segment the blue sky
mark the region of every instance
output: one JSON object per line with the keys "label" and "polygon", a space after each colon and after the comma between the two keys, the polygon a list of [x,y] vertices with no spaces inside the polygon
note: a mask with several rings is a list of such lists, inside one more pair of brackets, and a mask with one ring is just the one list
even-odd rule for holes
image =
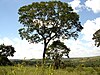
{"label": "blue sky", "polygon": [[[17,59],[21,58],[21,59],[25,57],[29,59],[30,58],[40,58],[42,57],[42,53],[43,45],[42,46],[39,42],[39,44],[30,44],[25,40],[21,40],[21,38],[20,38],[18,33],[18,29],[21,28],[21,24],[18,21],[18,9],[22,6],[29,4],[33,3],[31,2],[40,1],[50,1],[48,0],[0,0],[0,44],[4,43],[8,45],[9,45],[9,44],[14,46],[16,51],[15,56],[12,58],[19,58]],[[100,55],[100,49],[94,46],[94,41],[90,38],[92,38],[92,34],[98,29],[100,29],[100,0],[62,0],[60,1],[66,2],[71,6],[73,7],[74,11],[78,13],[80,15],[80,19],[82,26],[83,24],[84,29],[82,31],[80,36],[77,41],[72,40],[72,39],[68,41],[66,40],[65,44],[70,47],[72,51],[70,53],[70,57],[81,57],[96,56]],[[37,50],[37,48],[39,45],[40,47]]]}

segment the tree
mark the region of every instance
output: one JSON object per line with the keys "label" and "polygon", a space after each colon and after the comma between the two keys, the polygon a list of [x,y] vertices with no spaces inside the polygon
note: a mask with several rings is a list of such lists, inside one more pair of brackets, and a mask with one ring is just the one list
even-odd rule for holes
{"label": "tree", "polygon": [[55,40],[57,41],[52,41],[54,42],[50,45],[48,47],[46,51],[47,58],[51,59],[55,59],[59,58],[57,57],[62,58],[62,56],[67,56],[69,59],[69,55],[68,55],[70,51],[69,47],[68,49],[66,45],[64,45],[64,43],[59,40]]}
{"label": "tree", "polygon": [[98,30],[93,34],[93,38],[92,38],[95,42],[95,44],[98,48],[100,45],[100,29]]}
{"label": "tree", "polygon": [[19,29],[19,33],[21,38],[24,39],[24,38],[30,42],[32,43],[36,42],[34,43],[38,43],[42,41],[43,41],[44,46],[43,57],[43,62],[44,64],[46,49],[50,41],[56,39],[56,38],[69,39],[70,37],[74,37],[72,38],[77,39],[78,35],[78,31],[79,33],[83,28],[80,23],[79,20],[79,15],[77,13],[73,12],[72,6],[71,8],[67,3],[66,3],[59,1],[50,1],[48,2],[33,2],[32,4],[23,6],[21,7],[20,8],[18,12],[19,16],[19,21],[22,25],[23,23],[23,27]]}
{"label": "tree", "polygon": [[0,47],[0,65],[11,65],[11,63],[7,57],[10,56],[14,56],[15,51],[16,52],[14,48],[15,47],[10,46],[12,45],[7,46],[3,44],[1,44]]}
{"label": "tree", "polygon": [[62,58],[63,56],[67,56],[69,59],[69,55],[68,55],[70,51],[70,49],[66,47],[68,46],[64,45],[64,43],[59,40],[56,40],[58,41],[54,41],[51,45],[49,45],[46,52],[47,58],[48,59],[53,59],[54,61],[54,67],[57,69],[60,67]]}

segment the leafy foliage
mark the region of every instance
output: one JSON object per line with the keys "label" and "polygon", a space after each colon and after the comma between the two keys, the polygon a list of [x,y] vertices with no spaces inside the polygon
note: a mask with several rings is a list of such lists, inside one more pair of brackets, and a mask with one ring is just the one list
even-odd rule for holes
{"label": "leafy foliage", "polygon": [[93,34],[93,38],[92,38],[95,42],[95,44],[98,48],[100,45],[100,29],[98,30]]}
{"label": "leafy foliage", "polygon": [[0,56],[8,57],[9,56],[14,56],[15,51],[16,52],[14,48],[15,47],[10,46],[12,45],[7,46],[3,44],[1,44],[0,47]]}
{"label": "leafy foliage", "polygon": [[0,66],[13,65],[12,61],[11,63],[10,61],[7,57],[1,56],[0,57]]}
{"label": "leafy foliage", "polygon": [[7,46],[3,44],[1,44],[0,47],[0,65],[11,65],[11,64],[8,58],[6,57],[10,56],[14,56],[14,54],[16,51],[15,52],[14,47],[10,46],[12,45]]}
{"label": "leafy foliage", "polygon": [[[70,51],[69,47],[68,49],[66,45],[64,45],[64,43],[59,40],[56,40],[58,41],[54,41],[50,46],[49,44],[48,48],[46,52],[47,58],[55,60],[54,61],[54,66],[57,70],[61,65],[61,61],[63,60],[61,60],[63,56],[67,56],[69,59],[69,55],[68,55]],[[63,61],[62,64],[64,64]]]}
{"label": "leafy foliage", "polygon": [[68,55],[70,51],[69,47],[68,49],[66,45],[64,45],[64,43],[59,40],[56,40],[58,41],[54,41],[50,46],[49,44],[46,54],[48,58],[55,59],[55,60],[59,58],[59,59],[63,58],[61,57],[64,56],[64,55],[68,57],[69,59],[69,55]]}
{"label": "leafy foliage", "polygon": [[32,43],[37,43],[41,41],[43,41],[44,45],[43,59],[45,59],[45,55],[47,46],[50,41],[56,39],[56,38],[69,39],[70,37],[74,37],[72,38],[77,39],[78,35],[78,31],[79,32],[84,28],[81,25],[80,21],[79,23],[79,15],[77,13],[73,12],[72,6],[71,8],[67,3],[66,3],[59,1],[51,1],[47,2],[33,2],[32,4],[23,6],[22,8],[21,6],[18,12],[19,16],[19,22],[24,25],[24,27],[20,29],[19,30],[20,37],[23,39],[25,38],[27,40]]}

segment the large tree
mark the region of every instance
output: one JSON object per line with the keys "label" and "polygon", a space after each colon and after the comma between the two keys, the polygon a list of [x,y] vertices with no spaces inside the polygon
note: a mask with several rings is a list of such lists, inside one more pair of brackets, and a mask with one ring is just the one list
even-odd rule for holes
{"label": "large tree", "polygon": [[14,48],[15,47],[10,46],[12,45],[7,45],[7,46],[3,44],[1,44],[0,47],[0,65],[11,65],[11,63],[8,58],[10,56],[14,56],[15,51],[16,52]]}
{"label": "large tree", "polygon": [[18,10],[19,17],[19,21],[23,26],[20,30],[19,28],[19,33],[21,38],[23,39],[24,38],[30,42],[33,43],[35,42],[38,43],[42,41],[43,41],[44,46],[43,57],[43,63],[45,58],[46,49],[50,41],[56,39],[56,38],[69,39],[70,37],[74,37],[72,38],[77,39],[78,35],[78,31],[79,33],[83,28],[80,23],[79,20],[79,15],[75,12],[73,11],[72,7],[67,4],[67,3],[59,1],[51,1],[47,2],[34,2],[31,4],[20,7],[19,12]]}
{"label": "large tree", "polygon": [[93,34],[93,38],[92,38],[95,42],[95,44],[98,48],[100,45],[100,29],[98,30]]}

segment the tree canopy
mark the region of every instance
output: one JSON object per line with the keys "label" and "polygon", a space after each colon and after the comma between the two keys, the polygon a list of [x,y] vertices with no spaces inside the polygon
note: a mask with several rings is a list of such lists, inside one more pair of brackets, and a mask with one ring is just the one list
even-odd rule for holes
{"label": "tree canopy", "polygon": [[59,40],[56,40],[55,42],[54,40],[52,44],[48,46],[46,53],[46,54],[49,59],[55,59],[55,60],[59,58],[60,60],[63,56],[67,56],[69,59],[69,55],[70,49],[66,47],[68,46],[64,45],[64,43]]}
{"label": "tree canopy", "polygon": [[67,47],[64,43],[59,40],[56,40],[55,42],[54,40],[52,44],[48,46],[46,53],[47,57],[47,59],[52,59],[53,60],[54,68],[57,69],[62,66],[60,65],[63,63],[64,66],[64,62],[62,62],[62,58],[63,56],[67,56],[69,59],[69,55],[70,49],[68,48]]}
{"label": "tree canopy", "polygon": [[95,44],[98,48],[100,45],[100,29],[98,30],[93,34],[93,38],[92,38],[95,42]]}
{"label": "tree canopy", "polygon": [[13,46],[12,48],[12,45],[9,45],[7,46],[3,44],[1,44],[0,47],[0,56],[8,57],[9,56],[14,56],[15,51],[16,52]]}
{"label": "tree canopy", "polygon": [[59,1],[51,1],[47,2],[34,2],[31,4],[20,7],[20,9],[18,11],[19,17],[19,21],[23,26],[23,27],[19,29],[19,33],[21,38],[24,39],[24,38],[30,42],[31,43],[35,43],[33,42],[37,43],[43,41],[44,46],[43,57],[43,61],[45,58],[46,49],[50,41],[55,39],[57,38],[68,39],[72,37],[75,39],[79,38],[78,37],[78,32],[79,32],[84,28],[81,25],[80,21],[79,23],[79,15],[75,12],[73,11],[72,7],[67,4],[67,3]]}
{"label": "tree canopy", "polygon": [[14,56],[15,51],[16,52],[14,48],[15,47],[13,47],[10,45],[7,46],[3,44],[1,44],[0,47],[0,65],[11,65],[11,63],[7,57],[10,56]]}

